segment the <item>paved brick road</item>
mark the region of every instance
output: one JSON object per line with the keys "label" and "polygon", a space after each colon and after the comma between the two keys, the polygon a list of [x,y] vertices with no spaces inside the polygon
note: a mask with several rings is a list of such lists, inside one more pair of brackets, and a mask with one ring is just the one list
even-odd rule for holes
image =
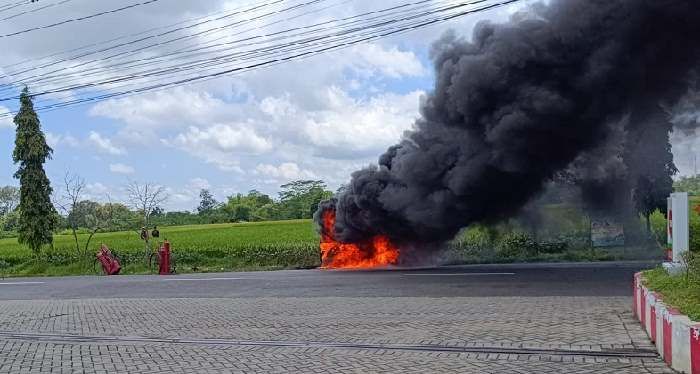
{"label": "paved brick road", "polygon": [[[605,352],[629,349],[643,352],[651,347],[629,313],[631,299],[626,297],[475,297],[471,298],[383,297],[289,298],[116,299],[0,301],[0,373],[184,372],[223,373],[273,372],[408,373],[444,372],[453,373],[670,373],[657,358],[605,356]],[[590,351],[586,354],[569,354],[561,351]],[[100,336],[114,337],[112,341],[92,339]],[[530,355],[528,349],[546,350]],[[469,351],[489,347],[489,352]],[[184,343],[165,338],[188,339]],[[11,333],[34,334],[19,337]],[[447,348],[463,351],[441,351]]]}

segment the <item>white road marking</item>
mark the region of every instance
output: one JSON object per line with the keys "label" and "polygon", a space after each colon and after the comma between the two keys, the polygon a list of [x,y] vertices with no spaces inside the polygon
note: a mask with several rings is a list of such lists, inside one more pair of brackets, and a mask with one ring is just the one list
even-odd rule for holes
{"label": "white road marking", "polygon": [[45,282],[0,282],[0,285],[30,285],[45,284]]}
{"label": "white road marking", "polygon": [[404,276],[502,276],[506,275],[511,276],[516,274],[514,273],[405,273]]}
{"label": "white road marking", "polygon": [[162,281],[214,281],[233,280],[240,280],[251,279],[249,278],[240,278],[233,277],[229,278],[180,278],[162,279]]}

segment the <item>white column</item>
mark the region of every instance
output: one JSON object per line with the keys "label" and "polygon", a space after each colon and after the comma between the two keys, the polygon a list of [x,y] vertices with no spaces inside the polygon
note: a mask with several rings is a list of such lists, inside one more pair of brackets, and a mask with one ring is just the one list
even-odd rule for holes
{"label": "white column", "polygon": [[672,236],[673,258],[673,262],[678,263],[682,261],[683,256],[689,249],[689,202],[688,195],[685,191],[681,193],[675,193],[671,194],[672,206]]}

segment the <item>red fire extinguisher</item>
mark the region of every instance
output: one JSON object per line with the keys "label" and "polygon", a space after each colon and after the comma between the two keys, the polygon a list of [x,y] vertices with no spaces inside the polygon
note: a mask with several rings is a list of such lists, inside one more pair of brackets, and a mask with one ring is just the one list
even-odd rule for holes
{"label": "red fire extinguisher", "polygon": [[170,243],[166,240],[161,247],[159,251],[160,262],[159,265],[159,275],[167,275],[171,274],[170,269]]}

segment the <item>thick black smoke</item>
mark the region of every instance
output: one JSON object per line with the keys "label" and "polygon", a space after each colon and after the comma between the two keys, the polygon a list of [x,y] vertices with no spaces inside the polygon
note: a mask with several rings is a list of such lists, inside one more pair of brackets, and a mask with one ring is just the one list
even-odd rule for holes
{"label": "thick black smoke", "polygon": [[506,218],[516,213],[543,188],[544,184],[582,155],[603,145],[617,124],[627,120],[629,128],[654,125],[653,121],[639,121],[638,113],[653,111],[662,105],[673,105],[687,91],[689,75],[700,63],[700,3],[695,0],[561,0],[533,8],[527,17],[519,17],[505,24],[481,23],[475,28],[471,42],[447,35],[435,44],[433,54],[436,72],[436,86],[420,106],[422,116],[400,144],[392,147],[379,159],[379,164],[354,173],[348,187],[333,200],[322,205],[321,209],[336,208],[336,239],[349,242],[359,241],[376,234],[386,234],[399,243],[434,244],[451,239],[461,228],[476,222],[488,223]]}

